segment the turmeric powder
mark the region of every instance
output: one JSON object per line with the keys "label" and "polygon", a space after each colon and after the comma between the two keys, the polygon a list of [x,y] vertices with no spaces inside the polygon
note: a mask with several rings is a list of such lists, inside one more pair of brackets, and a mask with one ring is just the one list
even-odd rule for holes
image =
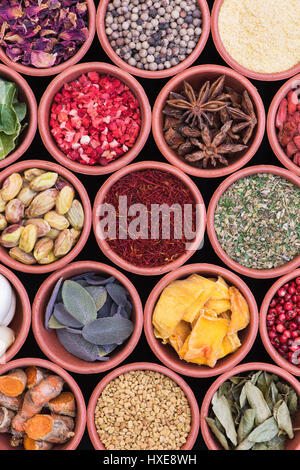
{"label": "turmeric powder", "polygon": [[75,417],[75,400],[74,395],[70,392],[62,392],[61,394],[49,401],[48,406],[51,412],[62,415],[70,416],[71,417]]}
{"label": "turmeric powder", "polygon": [[9,397],[17,397],[22,394],[26,386],[27,381],[27,377],[25,373],[22,369],[13,369],[6,375],[0,376],[0,392]]}
{"label": "turmeric powder", "polygon": [[40,440],[49,442],[54,443],[64,443],[69,439],[74,436],[74,420],[70,417],[53,414],[51,415],[41,414],[37,414],[31,418],[24,423],[24,428],[26,435],[30,438],[34,440]]}

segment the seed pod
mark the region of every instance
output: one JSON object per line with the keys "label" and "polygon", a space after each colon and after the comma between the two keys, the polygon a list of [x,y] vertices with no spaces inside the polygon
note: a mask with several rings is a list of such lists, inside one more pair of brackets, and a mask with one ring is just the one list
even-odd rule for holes
{"label": "seed pod", "polygon": [[15,247],[10,249],[9,254],[12,258],[24,264],[29,265],[37,263],[35,259],[31,254],[23,252],[19,247]]}
{"label": "seed pod", "polygon": [[25,207],[22,201],[18,199],[12,199],[6,204],[5,213],[5,217],[8,223],[15,224],[19,223],[23,218],[24,217],[24,213]]}
{"label": "seed pod", "polygon": [[13,173],[7,178],[6,178],[4,182],[2,187],[1,194],[3,201],[7,202],[8,201],[15,198],[20,191],[22,187],[23,181],[21,175],[18,173]]}
{"label": "seed pod", "polygon": [[57,238],[61,231],[60,230],[52,229],[45,235],[48,237],[53,240],[55,240]]}
{"label": "seed pod", "polygon": [[11,248],[17,246],[19,243],[20,238],[22,233],[24,229],[24,227],[18,224],[14,224],[6,228],[3,232],[0,238],[0,243],[3,247],[7,248]]}
{"label": "seed pod", "polygon": [[25,227],[30,224],[38,226],[37,227],[37,236],[38,238],[43,237],[47,235],[51,229],[50,225],[44,219],[40,218],[33,218],[26,220],[24,224],[26,226]]}
{"label": "seed pod", "polygon": [[52,250],[54,245],[53,240],[47,237],[42,237],[44,238],[39,239],[35,245],[34,249],[34,253],[33,253],[36,260],[38,261],[42,260],[47,257]]}
{"label": "seed pod", "polygon": [[32,224],[30,224],[25,227],[22,232],[20,239],[19,246],[20,250],[24,251],[26,253],[30,253],[33,249],[35,245],[37,238],[37,226]]}
{"label": "seed pod", "polygon": [[24,177],[25,181],[30,183],[33,179],[40,175],[44,173],[45,171],[40,169],[34,168],[23,171],[25,172],[24,173]]}
{"label": "seed pod", "polygon": [[59,235],[55,241],[54,248],[54,255],[57,257],[61,257],[66,255],[71,249],[73,245],[73,238],[70,230],[66,229],[59,234]]}
{"label": "seed pod", "polygon": [[60,214],[66,214],[70,209],[71,208],[74,197],[75,194],[73,189],[70,186],[66,185],[60,190],[56,202],[56,211]]}
{"label": "seed pod", "polygon": [[6,203],[2,198],[2,197],[0,192],[0,212],[4,212],[5,211]]}
{"label": "seed pod", "polygon": [[38,261],[39,264],[43,265],[50,264],[56,261],[57,259],[54,254],[52,250],[46,257]]}
{"label": "seed pod", "polygon": [[84,222],[84,213],[82,205],[77,199],[74,199],[71,207],[67,214],[67,217],[69,221],[73,228],[77,230],[81,230],[83,228]]}
{"label": "seed pod", "polygon": [[40,193],[35,197],[26,211],[25,215],[29,218],[38,217],[45,214],[51,210],[55,205],[58,192],[57,190],[52,188],[44,191]]}
{"label": "seed pod", "polygon": [[22,188],[17,197],[18,199],[22,201],[26,208],[27,207],[28,207],[37,193],[36,192],[31,190],[28,186]]}
{"label": "seed pod", "polygon": [[80,237],[81,233],[82,232],[73,228],[70,229],[70,230],[73,240],[73,245],[71,246],[74,246],[77,242]]}
{"label": "seed pod", "polygon": [[67,228],[68,228],[69,224],[68,220],[62,215],[61,215],[54,211],[50,211],[45,214],[44,218],[49,224],[52,228],[59,230],[63,230]]}
{"label": "seed pod", "polygon": [[43,191],[51,188],[55,185],[58,175],[57,173],[51,172],[46,172],[36,177],[29,183],[29,188],[34,191]]}
{"label": "seed pod", "polygon": [[0,214],[0,231],[3,231],[7,226],[7,222],[5,216],[2,214]]}

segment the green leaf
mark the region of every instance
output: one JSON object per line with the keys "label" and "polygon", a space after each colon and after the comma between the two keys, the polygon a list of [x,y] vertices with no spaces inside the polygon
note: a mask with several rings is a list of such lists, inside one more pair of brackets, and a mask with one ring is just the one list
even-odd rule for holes
{"label": "green leaf", "polygon": [[255,410],[254,410],[250,408],[245,411],[245,412],[242,417],[238,428],[238,441],[241,442],[249,435],[253,428],[255,424],[255,418],[256,414]]}
{"label": "green leaf", "polygon": [[220,443],[222,447],[226,450],[230,450],[227,440],[225,436],[219,429],[214,419],[206,417],[205,419],[211,430]]}
{"label": "green leaf", "polygon": [[274,417],[277,422],[279,429],[283,431],[287,434],[290,439],[293,439],[294,436],[292,423],[290,413],[287,405],[285,401],[281,400],[275,405],[274,410]]}
{"label": "green leaf", "polygon": [[63,284],[62,291],[62,297],[64,305],[69,314],[73,316],[77,321],[84,325],[86,325],[91,322],[97,318],[97,308],[95,302],[91,296],[86,289],[76,282],[70,280],[66,280]]}
{"label": "green leaf", "polygon": [[234,423],[231,411],[230,406],[225,396],[219,396],[218,393],[215,393],[212,399],[212,409],[218,419],[224,428],[227,436],[234,445],[237,445],[237,434]]}
{"label": "green leaf", "polygon": [[20,123],[25,119],[27,111],[27,108],[26,103],[24,103],[14,102],[13,107],[17,116],[18,119]]}

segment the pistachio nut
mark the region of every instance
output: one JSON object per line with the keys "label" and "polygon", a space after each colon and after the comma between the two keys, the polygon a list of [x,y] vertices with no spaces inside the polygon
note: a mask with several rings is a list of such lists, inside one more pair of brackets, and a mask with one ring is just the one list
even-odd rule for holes
{"label": "pistachio nut", "polygon": [[45,235],[48,237],[52,239],[53,240],[55,240],[58,236],[60,234],[60,230],[52,229]]}
{"label": "pistachio nut", "polygon": [[25,207],[22,201],[18,199],[12,199],[6,204],[5,213],[5,217],[8,223],[15,224],[19,223],[23,218],[24,217],[24,213]]}
{"label": "pistachio nut", "polygon": [[51,188],[55,185],[58,175],[57,173],[53,172],[46,172],[36,177],[29,183],[29,188],[34,191],[43,191]]}
{"label": "pistachio nut", "polygon": [[63,215],[67,213],[70,209],[75,195],[73,188],[67,185],[65,185],[60,191],[57,198],[56,203],[56,210],[59,214]]}
{"label": "pistachio nut", "polygon": [[67,213],[67,217],[72,227],[77,230],[81,230],[83,228],[84,222],[84,213],[82,205],[77,199],[74,199],[71,206],[70,210]]}
{"label": "pistachio nut", "polygon": [[45,214],[51,210],[55,205],[58,192],[56,189],[52,188],[39,193],[39,194],[35,197],[26,211],[25,214],[26,217],[31,218],[38,217]]}
{"label": "pistachio nut", "polygon": [[24,177],[25,181],[29,183],[35,178],[38,176],[39,176],[45,172],[45,171],[40,169],[34,168],[30,168],[32,169],[25,170],[24,173]]}
{"label": "pistachio nut", "polygon": [[59,235],[55,241],[54,246],[54,255],[57,257],[61,257],[66,255],[71,249],[73,245],[73,238],[70,230],[68,229],[64,229]]}
{"label": "pistachio nut", "polygon": [[51,229],[50,225],[44,219],[40,218],[33,218],[26,220],[24,224],[25,227],[30,224],[38,226],[37,227],[37,236],[38,238],[46,236],[46,234],[48,234]]}
{"label": "pistachio nut", "polygon": [[19,244],[19,248],[26,253],[30,253],[33,249],[37,240],[37,226],[32,224],[30,224],[25,227],[24,228],[21,235]]}
{"label": "pistachio nut", "polygon": [[26,186],[22,188],[17,197],[18,199],[22,201],[26,208],[27,207],[28,207],[32,201],[33,199],[37,194],[36,192],[32,190],[27,186]]}
{"label": "pistachio nut", "polygon": [[35,245],[33,254],[36,260],[39,261],[47,257],[49,254],[53,249],[53,244],[54,246],[53,240],[47,237],[43,237],[37,241]]}
{"label": "pistachio nut", "polygon": [[77,230],[73,228],[70,229],[70,230],[73,240],[73,247],[77,242],[80,237],[81,233],[81,231],[79,230]]}
{"label": "pistachio nut", "polygon": [[61,177],[59,176],[57,180],[55,185],[58,190],[61,191],[61,189],[67,185],[68,186],[75,192],[72,184]]}
{"label": "pistachio nut", "polygon": [[44,265],[52,263],[56,261],[57,259],[54,254],[52,250],[46,257],[38,261],[39,264]]}
{"label": "pistachio nut", "polygon": [[0,212],[4,212],[5,211],[6,203],[2,198],[1,193],[0,191]]}
{"label": "pistachio nut", "polygon": [[22,251],[19,247],[15,247],[10,249],[9,254],[12,258],[24,264],[31,265],[31,264],[35,264],[36,262],[35,258],[29,253],[26,253]]}
{"label": "pistachio nut", "polygon": [[69,224],[68,220],[62,215],[61,215],[54,211],[50,211],[45,214],[44,219],[48,222],[51,227],[57,230],[63,230],[67,228],[68,228]]}
{"label": "pistachio nut", "polygon": [[20,174],[18,173],[13,173],[8,177],[6,178],[2,186],[1,193],[2,200],[6,202],[10,200],[15,198],[22,188],[23,180]]}
{"label": "pistachio nut", "polygon": [[7,226],[7,221],[4,215],[2,214],[0,214],[0,231],[3,231]]}
{"label": "pistachio nut", "polygon": [[15,225],[11,225],[5,229],[4,230],[1,235],[0,240],[0,244],[4,247],[9,248],[17,246],[19,243],[20,238],[22,233],[24,229],[24,227],[18,224],[13,224]]}

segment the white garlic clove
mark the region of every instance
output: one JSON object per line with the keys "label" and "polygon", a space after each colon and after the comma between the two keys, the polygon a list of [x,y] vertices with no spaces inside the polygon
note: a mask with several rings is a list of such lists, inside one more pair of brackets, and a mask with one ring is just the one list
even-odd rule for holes
{"label": "white garlic clove", "polygon": [[10,310],[12,303],[13,291],[12,287],[10,283],[6,278],[6,277],[1,274],[0,275],[0,290],[1,294],[0,311],[0,325],[4,325],[6,326],[3,322],[7,315]]}
{"label": "white garlic clove", "polygon": [[8,326],[11,322],[14,316],[16,308],[16,295],[14,291],[12,291],[11,304],[9,309],[6,314],[3,318],[2,321],[0,319],[0,326]]}
{"label": "white garlic clove", "polygon": [[3,356],[10,346],[14,343],[15,339],[15,335],[12,329],[6,326],[0,326],[0,358]]}

